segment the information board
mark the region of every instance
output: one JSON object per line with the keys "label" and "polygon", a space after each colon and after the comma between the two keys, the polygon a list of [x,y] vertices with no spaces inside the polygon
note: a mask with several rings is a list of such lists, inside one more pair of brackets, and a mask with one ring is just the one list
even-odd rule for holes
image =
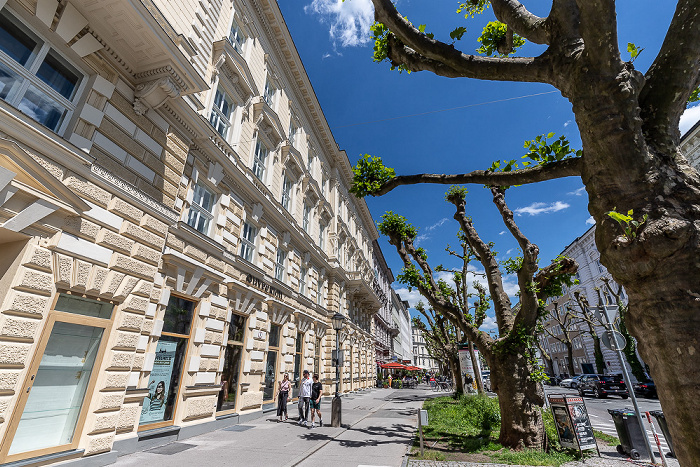
{"label": "information board", "polygon": [[582,450],[597,449],[597,446],[588,414],[582,397],[574,396],[550,395],[548,398],[554,419],[561,446],[567,448]]}

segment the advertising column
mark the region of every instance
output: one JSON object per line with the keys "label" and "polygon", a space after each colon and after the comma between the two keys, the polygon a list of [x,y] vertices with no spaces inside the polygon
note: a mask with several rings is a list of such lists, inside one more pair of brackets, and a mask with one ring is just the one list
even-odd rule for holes
{"label": "advertising column", "polygon": [[[460,365],[460,371],[463,383],[464,391],[468,393],[477,393],[475,377],[475,370],[473,366],[471,357],[469,352],[469,348],[467,344],[460,344],[459,347],[458,353]],[[477,366],[479,363],[478,350],[474,349],[477,362]],[[481,369],[477,367],[476,371],[481,371]]]}

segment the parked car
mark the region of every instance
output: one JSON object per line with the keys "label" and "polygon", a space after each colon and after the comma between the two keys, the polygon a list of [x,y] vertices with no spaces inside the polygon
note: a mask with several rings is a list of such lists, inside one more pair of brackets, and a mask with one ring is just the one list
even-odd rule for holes
{"label": "parked car", "polygon": [[647,398],[658,398],[657,392],[654,381],[650,381],[648,382],[633,384],[633,388],[635,395],[641,396]]}
{"label": "parked car", "polygon": [[483,371],[481,374],[483,386],[485,390],[490,392],[491,390],[490,371],[486,370],[488,371]]}
{"label": "parked car", "polygon": [[582,375],[578,387],[579,394],[582,396],[589,394],[597,398],[604,398],[610,395],[618,395],[627,400],[629,395],[624,382],[619,375],[597,375]]}
{"label": "parked car", "polygon": [[576,389],[578,386],[579,380],[581,377],[581,375],[577,376],[575,376],[571,378],[567,378],[561,381],[559,385],[562,387],[564,387]]}

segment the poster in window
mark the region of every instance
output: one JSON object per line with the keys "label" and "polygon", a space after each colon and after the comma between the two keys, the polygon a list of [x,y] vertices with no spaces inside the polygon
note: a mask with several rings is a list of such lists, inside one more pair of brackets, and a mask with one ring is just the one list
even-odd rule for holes
{"label": "poster in window", "polygon": [[148,386],[149,394],[144,400],[141,415],[140,424],[152,423],[164,420],[168,395],[169,393],[177,348],[177,342],[159,341],[156,350],[154,365],[149,377],[149,381]]}

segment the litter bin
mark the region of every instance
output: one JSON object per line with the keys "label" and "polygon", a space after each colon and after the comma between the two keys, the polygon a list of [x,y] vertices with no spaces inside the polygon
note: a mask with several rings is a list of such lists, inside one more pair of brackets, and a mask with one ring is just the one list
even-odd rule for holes
{"label": "litter bin", "polygon": [[616,429],[621,444],[616,447],[617,451],[621,454],[629,455],[633,459],[639,459],[643,456],[648,457],[646,450],[646,444],[644,439],[645,433],[643,434],[639,426],[639,423],[634,410],[630,408],[622,409],[608,409],[609,414],[612,416]]}
{"label": "litter bin", "polygon": [[662,411],[650,411],[649,413],[654,416],[662,432],[667,443],[672,457],[676,457],[675,454],[672,443],[671,435],[668,429],[668,426],[664,415]]}

